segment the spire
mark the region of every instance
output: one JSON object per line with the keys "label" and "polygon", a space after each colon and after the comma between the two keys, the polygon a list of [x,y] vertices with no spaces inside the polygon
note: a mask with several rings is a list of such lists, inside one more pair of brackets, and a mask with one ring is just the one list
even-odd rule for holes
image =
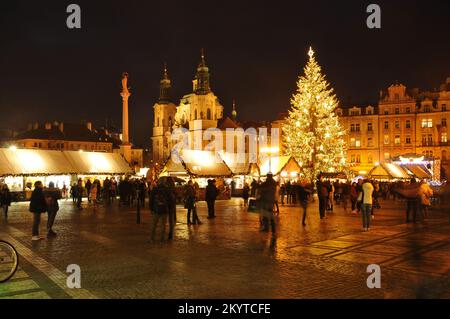
{"label": "spire", "polygon": [[171,102],[171,81],[168,74],[167,65],[168,64],[164,63],[164,66],[162,78],[160,82],[160,93],[158,101],[159,104],[167,104]]}
{"label": "spire", "polygon": [[205,95],[211,92],[209,78],[209,69],[206,64],[205,57],[204,49],[202,47],[201,52],[201,59],[199,64],[197,68],[197,72],[194,79],[194,92],[199,95]]}
{"label": "spire", "polygon": [[232,115],[233,122],[234,121],[236,121],[237,117],[236,104],[234,98],[233,100]]}

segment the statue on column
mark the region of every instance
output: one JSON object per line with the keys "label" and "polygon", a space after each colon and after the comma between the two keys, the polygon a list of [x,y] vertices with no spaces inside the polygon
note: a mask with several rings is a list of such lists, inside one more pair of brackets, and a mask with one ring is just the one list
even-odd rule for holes
{"label": "statue on column", "polygon": [[128,80],[128,73],[126,72],[125,71],[122,75],[122,93],[130,95],[128,94],[130,94],[129,89],[127,84]]}

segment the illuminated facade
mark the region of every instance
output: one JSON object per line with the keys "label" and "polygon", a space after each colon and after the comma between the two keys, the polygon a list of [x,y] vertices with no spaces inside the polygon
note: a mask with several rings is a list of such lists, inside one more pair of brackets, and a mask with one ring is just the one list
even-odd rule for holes
{"label": "illuminated facade", "polygon": [[405,86],[401,84],[391,85],[386,92],[380,92],[380,98],[378,106],[340,108],[336,111],[340,118],[343,125],[347,131],[348,159],[353,171],[364,175],[377,163],[390,161],[396,157],[407,154],[423,155],[430,158],[440,159],[445,166],[449,159],[450,145],[448,141],[448,134],[447,123],[450,119],[450,77],[436,92],[420,92],[416,89],[408,92]]}

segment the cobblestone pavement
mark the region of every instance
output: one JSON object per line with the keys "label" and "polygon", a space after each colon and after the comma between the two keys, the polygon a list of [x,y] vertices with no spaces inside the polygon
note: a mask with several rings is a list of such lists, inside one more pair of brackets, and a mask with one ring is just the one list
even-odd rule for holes
{"label": "cobblestone pavement", "polygon": [[[206,203],[199,203],[199,215],[204,225],[186,226],[185,211],[180,205],[177,212],[178,218],[174,242],[150,243],[149,238],[151,216],[147,208],[142,211],[142,224],[136,225],[136,212],[134,208],[100,207],[94,212],[90,206],[79,212],[70,201],[62,201],[55,227],[57,238],[31,243],[31,214],[27,212],[27,203],[16,203],[11,207],[9,221],[0,220],[0,238],[14,245],[20,256],[20,268],[11,281],[0,285],[0,298],[418,298],[450,298],[450,221],[448,212],[431,211],[426,223],[413,225],[404,223],[404,202],[382,202],[382,209],[376,211],[370,232],[362,232],[360,216],[354,215],[337,206],[334,213],[328,215],[328,219],[319,221],[316,203],[311,204],[306,227],[300,226],[300,208],[293,206],[282,206],[278,220],[279,228],[276,236],[259,232],[259,214],[245,212],[240,199],[217,202],[216,219],[206,220]],[[369,264],[381,265],[381,289],[369,289],[365,283],[369,275],[365,270]],[[66,285],[68,264],[78,264],[81,268],[81,289],[69,289]],[[45,216],[40,231],[45,231]]]}

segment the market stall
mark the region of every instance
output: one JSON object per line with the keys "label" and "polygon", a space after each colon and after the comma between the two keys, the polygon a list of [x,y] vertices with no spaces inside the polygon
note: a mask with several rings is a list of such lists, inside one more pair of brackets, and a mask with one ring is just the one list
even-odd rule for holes
{"label": "market stall", "polygon": [[408,180],[414,177],[414,174],[400,166],[392,163],[380,163],[380,164],[371,169],[368,175],[370,178],[375,179],[381,181]]}
{"label": "market stall", "polygon": [[283,183],[289,181],[297,181],[300,175],[301,167],[295,159],[291,156],[273,156],[264,161],[260,164],[260,168],[261,176],[266,176],[270,171],[276,179],[280,179]]}
{"label": "market stall", "polygon": [[67,188],[80,177],[89,176],[93,178],[104,176],[118,176],[132,173],[127,163],[119,154],[107,153],[65,151],[7,148],[0,148],[0,182],[7,184],[11,191],[15,193],[17,199],[29,199],[36,181],[40,181],[47,186],[50,182],[54,183],[56,187],[62,189],[65,185]]}
{"label": "market stall", "polygon": [[219,154],[210,151],[188,150],[183,150],[179,153],[172,153],[166,162],[160,175],[160,177],[165,176],[170,176],[180,178],[186,180],[192,179],[199,185],[200,189],[199,199],[204,200],[204,189],[206,188],[208,179],[216,179],[216,185],[219,189],[220,193],[218,199],[229,199],[231,196],[224,179],[233,177],[230,169]]}
{"label": "market stall", "polygon": [[231,186],[232,192],[232,196],[241,196],[244,185],[246,182],[249,186],[253,179],[258,179],[260,175],[260,171],[259,167],[256,163],[252,163],[249,158],[249,155],[245,153],[228,153],[222,152],[221,156],[230,169],[234,177],[226,179],[227,184]]}

